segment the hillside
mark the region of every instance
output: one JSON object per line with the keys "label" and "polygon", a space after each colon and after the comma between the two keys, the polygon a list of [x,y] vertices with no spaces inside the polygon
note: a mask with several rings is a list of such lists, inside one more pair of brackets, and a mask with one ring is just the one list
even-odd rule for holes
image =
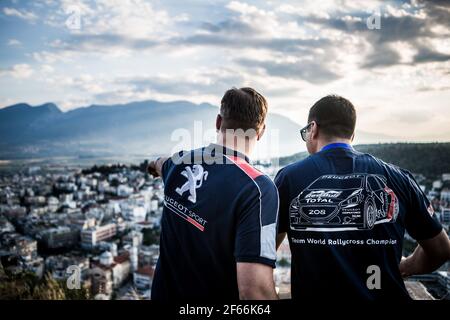
{"label": "hillside", "polygon": [[[215,137],[215,121],[219,108],[209,104],[196,104],[186,101],[161,102],[149,100],[117,105],[94,105],[65,112],[60,111],[56,105],[49,103],[34,107],[24,103],[0,109],[0,159],[23,159],[45,157],[75,157],[165,154],[171,152],[174,147],[191,149],[212,142],[211,137]],[[267,120],[268,129],[279,131],[279,155],[287,155],[292,153],[291,141],[290,137],[300,129],[299,125],[284,116],[276,114],[269,114]],[[267,134],[262,141],[270,142]]]}
{"label": "hillside", "polygon": [[[450,143],[387,143],[383,144],[366,144],[356,145],[355,149],[361,152],[371,154],[385,161],[409,170],[414,173],[424,175],[428,178],[435,178],[439,176],[443,173],[450,173]],[[284,166],[295,161],[301,160],[308,156],[307,152],[302,152],[286,157],[280,158],[280,165]]]}

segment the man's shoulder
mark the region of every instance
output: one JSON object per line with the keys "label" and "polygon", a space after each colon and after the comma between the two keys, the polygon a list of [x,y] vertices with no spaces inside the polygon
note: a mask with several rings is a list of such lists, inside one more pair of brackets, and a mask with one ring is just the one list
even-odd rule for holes
{"label": "man's shoulder", "polygon": [[394,175],[398,175],[403,177],[407,177],[411,176],[411,172],[406,169],[402,168],[397,165],[390,163],[379,158],[371,154],[367,153],[358,153],[360,157],[362,157],[364,161],[367,161],[376,166],[378,166],[382,168],[390,173]]}
{"label": "man's shoulder", "polygon": [[233,157],[235,158],[226,157],[231,161],[232,166],[235,170],[236,174],[240,174],[245,180],[249,184],[254,184],[258,189],[265,188],[276,188],[271,178],[266,174],[251,164],[246,161],[242,158]]}
{"label": "man's shoulder", "polygon": [[315,161],[319,159],[319,156],[316,154],[313,155],[310,155],[303,159],[298,160],[287,165],[280,169],[277,175],[278,176],[284,175],[288,175],[292,173],[305,172],[304,170],[312,169],[310,168],[314,165]]}
{"label": "man's shoulder", "polygon": [[[277,178],[281,178],[287,176],[310,175],[310,173],[318,171],[321,166],[321,161],[325,161],[326,155],[320,152],[310,155],[303,159],[291,163],[280,169],[277,175]],[[378,172],[389,172],[393,176],[408,178],[412,176],[409,171],[391,163],[385,161],[368,153],[364,153],[353,150],[356,162],[365,163],[364,167],[369,171]]]}
{"label": "man's shoulder", "polygon": [[203,154],[205,148],[204,147],[190,150],[181,150],[172,154],[169,158],[171,162],[175,165],[192,164],[202,164],[204,156]]}

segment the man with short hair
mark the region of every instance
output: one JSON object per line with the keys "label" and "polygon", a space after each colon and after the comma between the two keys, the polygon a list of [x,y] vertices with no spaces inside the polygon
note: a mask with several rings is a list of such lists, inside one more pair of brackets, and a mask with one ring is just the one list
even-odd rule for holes
{"label": "man with short hair", "polygon": [[149,172],[162,177],[164,184],[164,206],[161,224],[160,255],[157,265],[151,293],[153,300],[168,301],[187,300],[200,301],[224,301],[240,299],[277,299],[273,278],[276,256],[276,230],[278,210],[278,196],[276,187],[268,177],[251,166],[248,158],[257,142],[264,133],[267,110],[267,102],[263,96],[251,88],[233,88],[226,92],[221,102],[220,114],[216,117],[217,142],[201,149],[178,153],[170,158],[161,158],[149,164]]}
{"label": "man with short hair", "polygon": [[[292,299],[346,300],[353,303],[354,299],[372,300],[387,299],[394,301],[410,299],[401,276],[433,272],[450,258],[450,242],[446,233],[433,217],[433,208],[411,174],[407,171],[369,155],[358,152],[352,148],[356,119],[355,109],[351,102],[341,96],[331,95],[318,100],[310,109],[307,125],[300,132],[310,154],[305,160],[296,162],[280,170],[275,180],[280,196],[280,210],[278,244],[288,235],[292,255],[291,276]],[[420,244],[412,255],[401,261],[403,240],[405,230]]]}

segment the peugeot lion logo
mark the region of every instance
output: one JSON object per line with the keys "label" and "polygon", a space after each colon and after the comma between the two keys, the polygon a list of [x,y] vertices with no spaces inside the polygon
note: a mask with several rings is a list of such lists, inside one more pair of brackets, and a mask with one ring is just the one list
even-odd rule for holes
{"label": "peugeot lion logo", "polygon": [[202,186],[203,180],[206,180],[208,175],[208,171],[205,171],[201,165],[195,164],[192,168],[188,166],[185,167],[185,170],[182,171],[181,174],[188,179],[180,188],[176,188],[176,192],[181,196],[187,191],[189,190],[190,194],[188,198],[192,203],[196,203],[196,190]]}

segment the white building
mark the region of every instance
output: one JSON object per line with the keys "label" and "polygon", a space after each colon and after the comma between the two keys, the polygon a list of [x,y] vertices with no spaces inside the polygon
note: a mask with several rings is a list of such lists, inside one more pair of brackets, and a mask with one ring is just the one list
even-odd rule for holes
{"label": "white building", "polygon": [[441,201],[445,201],[450,202],[450,191],[449,189],[445,189],[441,191],[441,195],[440,199]]}
{"label": "white building", "polygon": [[450,208],[441,208],[441,222],[445,224],[450,225]]}
{"label": "white building", "polygon": [[129,276],[131,267],[130,261],[130,257],[128,252],[124,252],[120,255],[115,257],[109,251],[105,251],[100,255],[99,259],[100,267],[110,279],[112,283],[112,288],[119,288]]}
{"label": "white building", "polygon": [[119,185],[117,188],[117,195],[122,197],[126,197],[130,196],[133,193],[134,189],[126,185]]}
{"label": "white building", "polygon": [[123,244],[127,244],[131,246],[138,247],[142,244],[143,240],[143,236],[142,232],[135,230],[133,230],[127,234],[123,239]]}
{"label": "white building", "polygon": [[50,197],[47,199],[47,203],[49,211],[54,212],[56,212],[59,207],[59,200],[55,197]]}
{"label": "white building", "polygon": [[443,185],[442,181],[440,180],[435,180],[432,185],[432,188],[436,190],[441,189]]}
{"label": "white building", "polygon": [[139,206],[128,205],[128,206],[122,208],[122,216],[126,219],[135,223],[139,223],[145,221],[147,213],[145,207]]}
{"label": "white building", "polygon": [[99,182],[97,186],[97,190],[102,193],[106,192],[110,186],[108,182],[109,181],[102,181],[100,182]]}
{"label": "white building", "polygon": [[149,290],[151,289],[154,272],[154,269],[150,266],[147,266],[140,268],[135,272],[134,271],[133,277],[134,285],[136,289],[142,292],[143,291]]}
{"label": "white building", "polygon": [[81,243],[82,247],[87,248],[92,248],[96,246],[99,242],[111,238],[116,235],[117,231],[116,224],[112,223],[101,226],[98,226],[81,231]]}

